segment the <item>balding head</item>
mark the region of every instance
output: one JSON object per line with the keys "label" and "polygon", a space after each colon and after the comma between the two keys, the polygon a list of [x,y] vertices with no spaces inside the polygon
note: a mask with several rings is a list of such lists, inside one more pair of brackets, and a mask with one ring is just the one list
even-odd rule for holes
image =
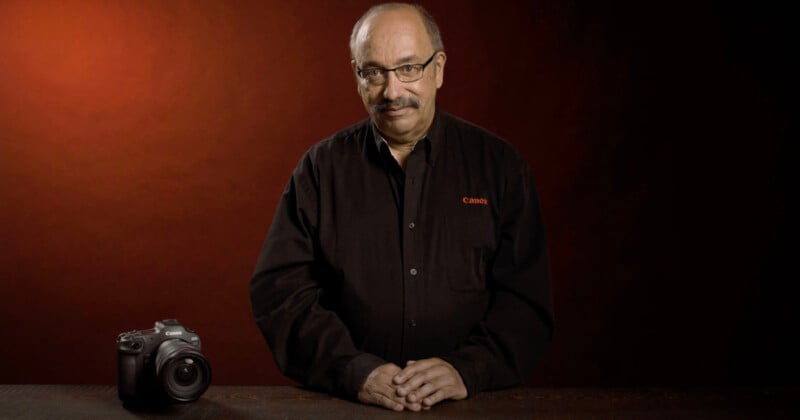
{"label": "balding head", "polygon": [[416,12],[424,26],[430,42],[434,50],[439,51],[444,51],[444,47],[441,35],[437,24],[433,18],[422,6],[414,4],[398,3],[386,3],[374,6],[364,13],[354,26],[351,33],[349,47],[350,45],[351,59],[355,59],[358,46],[358,40],[360,35],[363,41],[363,34],[360,34],[361,30],[365,23],[372,17],[385,12],[401,10],[407,10]]}

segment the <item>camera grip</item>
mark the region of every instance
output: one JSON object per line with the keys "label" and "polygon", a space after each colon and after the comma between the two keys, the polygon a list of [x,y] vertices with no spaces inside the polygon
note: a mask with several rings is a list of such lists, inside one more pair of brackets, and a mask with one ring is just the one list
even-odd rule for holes
{"label": "camera grip", "polygon": [[139,374],[138,370],[140,369],[136,356],[132,355],[119,355],[118,362],[118,394],[120,399],[124,401],[126,400],[135,398],[137,394],[137,385]]}

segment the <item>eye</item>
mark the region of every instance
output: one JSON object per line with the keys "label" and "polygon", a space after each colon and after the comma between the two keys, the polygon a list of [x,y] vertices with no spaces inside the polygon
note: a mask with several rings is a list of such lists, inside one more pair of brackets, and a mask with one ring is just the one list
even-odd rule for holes
{"label": "eye", "polygon": [[407,65],[401,66],[399,70],[404,73],[408,73],[406,74],[412,73],[416,70],[416,66],[414,65],[409,64]]}
{"label": "eye", "polygon": [[377,77],[382,73],[381,69],[375,68],[369,68],[361,70],[362,77],[368,78],[372,78]]}

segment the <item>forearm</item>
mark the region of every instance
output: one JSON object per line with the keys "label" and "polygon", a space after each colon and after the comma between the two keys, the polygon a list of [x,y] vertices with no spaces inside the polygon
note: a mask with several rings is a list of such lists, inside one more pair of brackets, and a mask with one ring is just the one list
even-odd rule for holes
{"label": "forearm", "polygon": [[311,278],[309,270],[302,267],[278,271],[263,271],[256,274],[251,283],[251,296],[256,322],[269,345],[277,366],[287,376],[307,386],[350,398],[355,398],[360,387],[368,374],[376,367],[387,362],[375,356],[356,350],[347,328],[335,312],[322,306],[318,300],[322,291]]}
{"label": "forearm", "polygon": [[298,165],[281,199],[250,284],[251,303],[256,321],[269,345],[279,369],[287,376],[305,385],[353,398],[366,377],[375,367],[386,362],[376,357],[357,350],[347,327],[337,313],[320,302],[326,287],[330,287],[332,273],[320,261],[317,248],[318,196],[312,161],[307,154]]}
{"label": "forearm", "polygon": [[524,381],[549,347],[552,335],[552,328],[543,316],[535,314],[528,308],[518,308],[516,317],[507,325],[495,325],[491,319],[475,327],[467,342],[454,351],[441,358],[453,365],[461,376],[470,396],[485,390],[499,389],[519,384]]}

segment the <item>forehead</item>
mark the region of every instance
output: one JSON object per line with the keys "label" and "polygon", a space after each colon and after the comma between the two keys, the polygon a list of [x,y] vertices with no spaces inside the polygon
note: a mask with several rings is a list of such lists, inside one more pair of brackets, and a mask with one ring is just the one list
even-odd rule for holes
{"label": "forehead", "polygon": [[416,60],[430,55],[433,51],[431,42],[421,17],[415,9],[409,8],[403,8],[379,13],[368,18],[361,27],[356,38],[355,58],[358,63],[370,63],[386,65],[393,65]]}

